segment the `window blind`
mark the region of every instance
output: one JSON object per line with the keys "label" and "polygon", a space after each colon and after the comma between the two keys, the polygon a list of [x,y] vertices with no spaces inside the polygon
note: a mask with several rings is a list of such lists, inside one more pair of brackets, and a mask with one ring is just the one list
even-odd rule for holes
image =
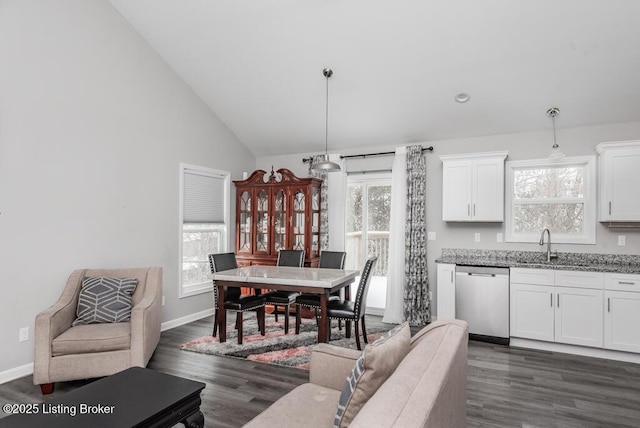
{"label": "window blind", "polygon": [[191,170],[184,170],[183,193],[183,223],[224,223],[224,213],[225,181],[223,176],[218,176]]}

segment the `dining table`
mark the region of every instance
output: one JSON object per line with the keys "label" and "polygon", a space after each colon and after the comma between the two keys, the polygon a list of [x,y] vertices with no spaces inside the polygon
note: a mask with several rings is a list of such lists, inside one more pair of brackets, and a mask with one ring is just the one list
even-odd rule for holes
{"label": "dining table", "polygon": [[319,295],[321,308],[318,317],[318,343],[327,342],[329,337],[329,319],[326,315],[329,296],[334,292],[345,289],[345,299],[350,299],[350,286],[361,272],[357,270],[301,267],[252,265],[213,273],[212,277],[217,288],[218,295],[216,315],[220,327],[219,338],[220,342],[226,342],[226,329],[227,321],[224,306],[225,296],[227,287],[245,287],[255,289],[256,293],[260,293],[262,289],[300,292]]}

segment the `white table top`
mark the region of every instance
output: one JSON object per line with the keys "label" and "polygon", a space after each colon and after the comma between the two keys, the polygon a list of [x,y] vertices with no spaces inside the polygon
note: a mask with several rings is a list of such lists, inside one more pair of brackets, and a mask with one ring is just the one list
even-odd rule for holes
{"label": "white table top", "polygon": [[355,279],[355,277],[361,273],[357,270],[347,270],[320,268],[273,266],[262,266],[255,265],[228,270],[212,274],[213,280],[221,280],[250,283],[293,285],[324,288],[331,288],[335,286]]}

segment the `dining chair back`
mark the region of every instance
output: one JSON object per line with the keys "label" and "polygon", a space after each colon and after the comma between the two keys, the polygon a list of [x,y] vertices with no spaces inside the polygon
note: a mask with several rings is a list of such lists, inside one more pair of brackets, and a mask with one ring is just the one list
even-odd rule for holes
{"label": "dining chair back", "polygon": [[[236,311],[236,327],[238,331],[238,343],[242,345],[243,339],[243,312],[248,311],[256,311],[259,328],[262,335],[265,335],[265,300],[264,296],[258,295],[242,295],[241,289],[237,287],[227,287],[223,304],[225,310]],[[220,253],[218,254],[209,254],[208,258],[212,274],[214,273],[238,268],[235,253]],[[218,328],[217,311],[219,295],[218,294],[218,288],[214,282],[214,320],[213,335],[215,338]],[[226,326],[222,326],[219,328],[226,328]]]}
{"label": "dining chair back", "polygon": [[305,255],[305,250],[279,250],[277,262],[277,266],[282,266],[303,267],[304,263]]}
{"label": "dining chair back", "polygon": [[[295,302],[297,306],[296,311],[296,333],[298,334],[300,330],[301,320],[301,306],[316,311],[316,321],[321,305],[320,296],[316,294],[310,294],[306,293],[297,297]],[[346,258],[346,252],[321,250],[318,267],[321,268],[344,269]],[[337,291],[330,294],[330,300],[340,299],[341,291]],[[339,328],[342,329],[341,321],[339,321]]]}
{"label": "dining chair back", "polygon": [[336,251],[330,251],[322,250],[320,253],[319,263],[318,267],[321,268],[344,269],[346,258],[346,252]]}
{"label": "dining chair back", "polygon": [[[212,274],[213,273],[234,269],[238,268],[236,257],[234,253],[221,253],[217,254],[209,254],[209,261]],[[227,299],[239,297],[241,293],[241,289],[232,287],[227,290],[226,297]],[[217,302],[217,287],[214,287],[214,298]]]}
{"label": "dining chair back", "polygon": [[[362,332],[365,343],[368,343],[365,321],[365,313],[366,300],[372,276],[373,270],[377,261],[377,255],[367,260],[363,269],[355,299],[353,302],[349,301],[345,301],[333,300],[328,302],[327,311],[327,316],[330,320],[333,319],[349,321],[355,321],[355,332],[357,348],[361,350],[359,330],[359,324],[362,324]],[[350,334],[350,328],[347,323],[347,338]],[[331,331],[329,330],[329,336]]]}
{"label": "dining chair back", "polygon": [[[274,290],[264,294],[266,303],[267,304],[273,305],[274,309],[275,320],[278,321],[279,307],[283,307],[284,308],[282,312],[285,317],[284,329],[286,334],[288,334],[289,326],[289,314],[291,305],[295,303],[296,299],[300,294],[299,292]],[[277,266],[304,267],[305,252],[304,250],[279,250],[277,262]]]}
{"label": "dining chair back", "polygon": [[364,315],[364,311],[366,304],[366,300],[372,277],[372,272],[377,262],[377,256],[371,258],[366,261],[360,280],[360,281],[354,302],[354,309],[355,317],[357,318]]}

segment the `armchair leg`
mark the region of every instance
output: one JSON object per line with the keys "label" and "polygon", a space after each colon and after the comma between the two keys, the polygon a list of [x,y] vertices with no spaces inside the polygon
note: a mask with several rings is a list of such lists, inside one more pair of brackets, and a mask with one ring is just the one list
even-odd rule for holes
{"label": "armchair leg", "polygon": [[48,383],[44,384],[40,384],[41,391],[43,395],[47,395],[52,393],[54,390],[54,383]]}

